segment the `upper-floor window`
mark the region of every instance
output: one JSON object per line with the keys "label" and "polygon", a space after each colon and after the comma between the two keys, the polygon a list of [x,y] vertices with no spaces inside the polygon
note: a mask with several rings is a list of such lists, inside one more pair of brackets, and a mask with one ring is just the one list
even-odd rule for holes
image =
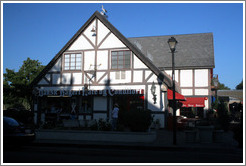
{"label": "upper-floor window", "polygon": [[111,54],[111,69],[128,69],[130,68],[131,60],[131,52],[129,51],[112,51]]}
{"label": "upper-floor window", "polygon": [[81,54],[65,54],[64,57],[64,70],[81,70],[82,62],[81,64],[82,60],[81,62],[82,57]]}

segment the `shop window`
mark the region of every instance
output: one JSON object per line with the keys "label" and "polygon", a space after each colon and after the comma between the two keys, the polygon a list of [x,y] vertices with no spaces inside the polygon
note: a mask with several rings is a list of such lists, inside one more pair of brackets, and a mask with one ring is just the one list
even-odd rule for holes
{"label": "shop window", "polygon": [[112,51],[111,54],[111,69],[128,69],[130,68],[131,60],[131,52],[129,51]]}
{"label": "shop window", "polygon": [[64,57],[64,70],[81,70],[82,66],[82,58],[81,54],[65,54]]}

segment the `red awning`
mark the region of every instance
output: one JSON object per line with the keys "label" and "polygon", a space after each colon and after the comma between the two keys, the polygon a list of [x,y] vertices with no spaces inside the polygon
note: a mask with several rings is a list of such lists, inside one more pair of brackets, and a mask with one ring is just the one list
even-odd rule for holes
{"label": "red awning", "polygon": [[[182,95],[179,93],[175,92],[175,99],[178,100],[182,100],[183,101],[187,99]],[[173,100],[173,91],[169,89],[168,89],[167,93],[168,92],[167,94],[168,100]]]}
{"label": "red awning", "polygon": [[203,97],[193,97],[195,98],[189,97],[191,98],[187,97],[186,96],[186,101],[181,101],[182,105],[183,103],[182,107],[205,107],[204,100],[207,100],[206,96],[205,98]]}

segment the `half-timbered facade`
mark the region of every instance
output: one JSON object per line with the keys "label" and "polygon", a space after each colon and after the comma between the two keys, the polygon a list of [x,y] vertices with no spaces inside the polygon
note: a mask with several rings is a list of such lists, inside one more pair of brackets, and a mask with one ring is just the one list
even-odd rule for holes
{"label": "half-timbered facade", "polygon": [[[150,40],[146,38],[148,41],[145,45],[141,38],[133,38],[127,39],[103,16],[99,12],[95,12],[89,19],[60,51],[33,82],[34,105],[33,107],[36,123],[43,122],[49,118],[57,119],[64,118],[75,118],[81,120],[85,119],[89,120],[102,118],[106,120],[111,118],[110,112],[114,103],[118,103],[121,109],[127,110],[138,109],[150,109],[155,118],[161,120],[161,127],[165,126],[165,115],[168,114],[168,103],[171,99],[169,98],[168,91],[172,86],[170,74],[170,64],[171,55],[168,50],[167,35],[161,42],[161,48],[151,48],[151,45],[147,44]],[[195,66],[178,67],[176,71],[177,91],[187,97],[198,97],[206,99],[200,107],[207,109],[210,108],[211,80],[213,64],[209,67]],[[164,48],[166,52],[158,50]],[[157,59],[163,56],[162,60]],[[177,34],[177,41],[179,39]]]}
{"label": "half-timbered facade", "polygon": [[[180,88],[181,94],[186,97],[186,101],[179,101],[183,104],[181,108],[177,111],[177,115],[182,115],[187,116],[192,112],[193,112],[200,117],[206,117],[206,110],[210,109],[212,104],[211,97],[213,95],[211,91],[211,82],[213,75],[214,59],[213,33],[201,33],[199,34],[192,34],[176,35],[172,35],[177,39],[178,43],[175,55],[175,79]],[[163,45],[171,36],[155,36],[153,37],[147,37],[129,38],[128,40],[130,41],[140,49],[161,71],[165,71],[171,78],[172,70],[171,72],[172,63],[169,48]],[[168,95],[168,100],[172,100],[172,95]]]}

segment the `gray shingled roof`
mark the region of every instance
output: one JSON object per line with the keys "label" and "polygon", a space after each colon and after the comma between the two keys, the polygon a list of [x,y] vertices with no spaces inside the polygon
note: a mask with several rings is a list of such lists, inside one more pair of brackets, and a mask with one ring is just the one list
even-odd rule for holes
{"label": "gray shingled roof", "polygon": [[166,69],[171,68],[172,62],[170,50],[167,42],[170,37],[175,37],[178,42],[176,49],[175,58],[175,64],[176,68],[214,68],[215,64],[214,63],[214,54],[213,37],[213,33],[201,33],[197,34],[191,34],[179,35],[165,36],[143,37],[132,38],[128,38],[128,40],[138,47],[146,57],[147,56],[157,67]]}

